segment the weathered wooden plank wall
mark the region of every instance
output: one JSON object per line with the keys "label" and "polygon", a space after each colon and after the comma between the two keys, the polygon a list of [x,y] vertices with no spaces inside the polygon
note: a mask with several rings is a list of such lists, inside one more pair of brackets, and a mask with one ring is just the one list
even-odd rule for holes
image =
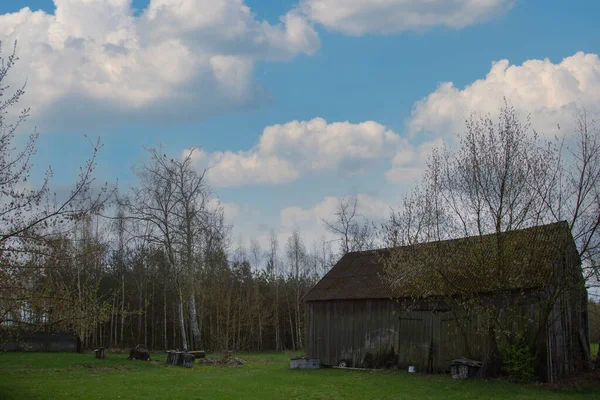
{"label": "weathered wooden plank wall", "polygon": [[[479,358],[487,346],[487,322],[485,317],[477,314],[466,316],[451,312],[415,311],[402,311],[402,307],[397,301],[381,299],[316,301],[307,303],[307,354],[320,359],[324,365],[336,365],[345,360],[350,366],[376,368],[396,365],[402,368],[413,365],[423,372],[444,372],[449,370],[452,359],[463,357]],[[566,332],[573,332],[576,328],[565,324],[579,324],[570,313],[569,307],[556,305],[556,309],[563,317],[555,318],[549,338],[551,345],[553,372],[557,377],[575,371],[573,359],[581,359],[580,354],[570,349],[577,349],[577,338],[572,334],[566,339]],[[533,344],[536,338],[540,311],[538,305],[530,302],[500,316],[501,324],[498,328],[499,344],[512,342],[521,337]]]}

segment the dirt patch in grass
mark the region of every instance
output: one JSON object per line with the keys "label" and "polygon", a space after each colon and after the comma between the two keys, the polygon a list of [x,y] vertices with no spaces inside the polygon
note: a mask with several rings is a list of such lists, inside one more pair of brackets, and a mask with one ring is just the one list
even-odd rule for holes
{"label": "dirt patch in grass", "polygon": [[89,369],[95,371],[105,372],[122,371],[126,371],[134,369],[123,364],[106,366],[107,365],[97,365],[83,364],[78,367],[80,368],[84,368]]}
{"label": "dirt patch in grass", "polygon": [[12,374],[31,374],[38,373],[55,372],[59,373],[68,371],[68,369],[58,369],[38,368],[29,368],[25,369],[16,369],[11,371],[7,371],[7,373]]}
{"label": "dirt patch in grass", "polygon": [[221,358],[204,358],[199,360],[199,363],[204,365],[225,366],[238,366],[245,365],[246,361],[240,358],[231,356],[229,357],[226,356]]}

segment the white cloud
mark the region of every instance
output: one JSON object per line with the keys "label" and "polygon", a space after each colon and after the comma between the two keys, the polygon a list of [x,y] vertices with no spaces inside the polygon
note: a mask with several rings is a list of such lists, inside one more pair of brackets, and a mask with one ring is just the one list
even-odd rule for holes
{"label": "white cloud", "polygon": [[569,128],[573,115],[577,108],[583,106],[593,109],[600,107],[600,60],[597,54],[586,54],[579,52],[555,64],[548,60],[529,60],[520,65],[510,65],[508,60],[502,60],[494,63],[485,78],[476,81],[462,89],[457,88],[450,82],[442,83],[437,90],[415,104],[411,116],[407,122],[409,135],[421,134],[448,135],[464,131],[465,127],[465,120],[471,112],[495,115],[505,96],[517,110],[530,113],[532,125],[540,134],[550,136],[557,133],[557,123],[564,130]]}
{"label": "white cloud", "polygon": [[397,184],[407,184],[416,183],[421,177],[425,169],[428,158],[435,147],[442,147],[443,141],[440,137],[431,141],[425,142],[415,147],[411,147],[403,149],[394,156],[391,169],[385,172],[386,181]]}
{"label": "white cloud", "polygon": [[299,173],[288,161],[280,159],[274,155],[268,156],[261,155],[254,151],[238,152],[233,152],[229,151],[208,153],[200,151],[193,154],[193,159],[199,167],[210,168],[206,176],[211,185],[215,187],[235,187],[260,184],[279,184],[294,181],[299,177]]}
{"label": "white cloud", "polygon": [[219,208],[222,208],[226,222],[228,224],[232,222],[239,214],[240,208],[238,204],[233,202],[223,202],[217,198],[211,198],[208,203],[208,205],[210,210],[215,210]]}
{"label": "white cloud", "polygon": [[319,171],[335,171],[342,174],[352,174],[359,173],[368,167],[393,156],[402,149],[411,147],[407,141],[381,124],[371,121],[354,124],[349,122],[337,122],[329,124],[323,118],[316,118],[309,121],[294,121],[281,125],[274,125],[265,128],[256,146],[252,150],[236,152],[217,152],[211,153],[197,152],[193,155],[198,166],[213,166],[206,176],[214,186],[239,186],[257,184],[277,184],[295,181],[305,173]]}
{"label": "white cloud", "polygon": [[422,30],[437,26],[444,26],[452,28],[459,28],[485,21],[502,14],[512,7],[514,0],[366,0],[305,0],[300,2],[300,9],[313,21],[321,24],[330,29],[357,36],[369,33],[387,34],[411,30]]}
{"label": "white cloud", "polygon": [[[339,198],[334,196],[327,196],[319,203],[310,208],[304,208],[292,206],[284,209],[280,212],[280,234],[283,236],[289,236],[295,229],[299,230],[306,244],[310,244],[321,237],[332,239],[332,235],[325,227],[323,220],[334,220],[339,204]],[[374,222],[381,221],[389,216],[390,209],[390,205],[384,201],[375,198],[367,194],[357,194],[357,220],[360,221],[368,220]]]}
{"label": "white cloud", "polygon": [[0,36],[6,49],[17,38],[19,43],[17,49],[20,60],[11,75],[12,81],[17,84],[28,80],[27,104],[31,106],[35,116],[62,126],[82,121],[103,122],[116,118],[138,119],[197,118],[210,114],[247,106],[262,95],[253,77],[253,67],[258,60],[287,60],[300,53],[313,54],[320,46],[317,34],[305,18],[293,10],[281,17],[280,23],[274,25],[258,20],[242,0],[152,0],[140,16],[134,16],[130,0],[54,0],[56,8],[54,14],[24,8],[14,13],[0,15]]}

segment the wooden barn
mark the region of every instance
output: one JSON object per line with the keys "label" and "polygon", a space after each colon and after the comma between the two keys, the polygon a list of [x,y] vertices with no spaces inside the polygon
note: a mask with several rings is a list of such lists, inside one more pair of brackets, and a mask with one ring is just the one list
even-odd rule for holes
{"label": "wooden barn", "polygon": [[[449,370],[453,359],[464,357],[481,360],[489,342],[489,319],[475,307],[461,307],[476,298],[475,304],[495,304],[499,312],[496,329],[498,348],[523,340],[535,354],[533,365],[538,378],[545,381],[553,381],[584,369],[589,358],[589,340],[587,310],[587,294],[582,276],[581,263],[567,223],[561,222],[499,234],[473,237],[387,249],[346,253],[306,296],[306,332],[307,354],[320,359],[322,364],[372,368],[416,366],[418,371],[442,373]],[[503,250],[506,277],[501,285],[491,285],[489,271],[482,267],[473,254],[479,254],[491,263],[501,246]],[[435,260],[435,273],[424,267],[422,260],[431,258],[433,254],[439,255]],[[389,264],[399,259],[397,271],[389,273]]]}

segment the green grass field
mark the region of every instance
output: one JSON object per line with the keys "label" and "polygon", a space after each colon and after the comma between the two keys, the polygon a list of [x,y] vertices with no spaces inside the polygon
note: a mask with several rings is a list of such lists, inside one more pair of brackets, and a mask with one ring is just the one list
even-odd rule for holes
{"label": "green grass field", "polygon": [[591,344],[591,352],[592,356],[596,356],[598,354],[598,350],[599,344],[597,343],[593,344]]}
{"label": "green grass field", "polygon": [[237,354],[247,361],[246,365],[234,367],[221,367],[196,365],[191,369],[166,365],[164,354],[155,354],[152,362],[126,361],[127,354],[108,354],[106,360],[95,360],[92,354],[54,353],[0,353],[0,399],[225,399],[464,399],[600,399],[600,387],[552,388],[541,385],[519,385],[498,381],[455,381],[446,376],[409,374],[402,371],[357,371],[332,369],[310,370],[289,370],[289,354]]}

